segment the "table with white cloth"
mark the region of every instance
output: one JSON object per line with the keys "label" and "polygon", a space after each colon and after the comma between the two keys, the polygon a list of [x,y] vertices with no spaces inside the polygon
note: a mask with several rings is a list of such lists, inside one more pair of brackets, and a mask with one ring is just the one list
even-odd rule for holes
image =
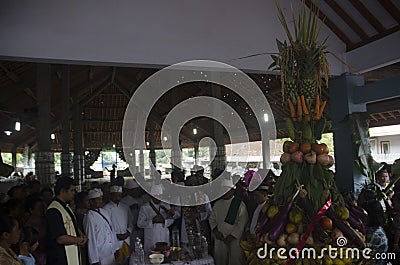
{"label": "table with white cloth", "polygon": [[[180,263],[177,261],[173,261],[170,263],[161,263],[164,264],[171,265],[175,264],[190,265],[214,265],[214,261],[213,257],[209,256],[206,258],[197,259],[190,261],[180,261]],[[130,261],[129,265],[137,265],[134,261],[133,255],[131,255]],[[148,258],[148,255],[146,255],[145,258],[145,265],[153,265],[149,262]]]}

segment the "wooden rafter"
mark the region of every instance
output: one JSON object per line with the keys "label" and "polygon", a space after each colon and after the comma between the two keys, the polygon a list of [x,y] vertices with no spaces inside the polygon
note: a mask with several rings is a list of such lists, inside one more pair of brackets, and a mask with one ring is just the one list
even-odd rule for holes
{"label": "wooden rafter", "polygon": [[390,111],[388,112],[389,116],[390,116],[394,119],[396,119],[396,117],[393,112]]}
{"label": "wooden rafter", "polygon": [[379,2],[392,17],[400,24],[400,12],[398,8],[393,4],[391,0],[379,0]]}
{"label": "wooden rafter", "polygon": [[[319,11],[319,19],[324,22],[324,24],[328,26],[336,36],[340,39],[348,46],[350,46],[354,44],[340,28],[331,20],[320,10]],[[305,4],[309,7],[310,10],[316,10],[317,7],[315,5],[311,0],[305,0]]]}
{"label": "wooden rafter", "polygon": [[370,117],[377,122],[378,122],[378,120],[375,116],[374,114],[370,114]]}
{"label": "wooden rafter", "polygon": [[387,120],[387,119],[382,113],[378,113],[378,114],[383,120]]}
{"label": "wooden rafter", "polygon": [[384,32],[386,30],[385,28],[378,20],[360,0],[349,0],[351,4],[355,7],[366,20],[380,33]]}
{"label": "wooden rafter", "polygon": [[369,37],[365,32],[350,15],[348,15],[344,9],[334,0],[325,0],[325,1],[344,21],[363,41],[367,40]]}

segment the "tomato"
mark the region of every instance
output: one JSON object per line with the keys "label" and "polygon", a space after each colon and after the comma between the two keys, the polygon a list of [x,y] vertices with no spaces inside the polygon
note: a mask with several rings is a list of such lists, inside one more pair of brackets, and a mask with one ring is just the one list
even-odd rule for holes
{"label": "tomato", "polygon": [[315,143],[314,143],[311,145],[311,149],[318,155],[320,155],[324,153],[324,149],[322,145]]}
{"label": "tomato", "polygon": [[322,216],[319,222],[321,226],[322,229],[324,230],[328,230],[332,229],[333,223],[332,225],[332,220],[328,217],[327,216],[323,216],[323,218]]}
{"label": "tomato", "polygon": [[305,154],[307,154],[307,153],[311,152],[311,143],[303,143],[301,146],[300,150]]}
{"label": "tomato", "polygon": [[289,150],[289,152],[292,153],[296,152],[299,148],[299,144],[300,143],[294,142],[290,145]]}
{"label": "tomato", "polygon": [[329,152],[329,147],[324,143],[322,143],[320,144],[323,150],[324,155],[325,154],[328,154]]}

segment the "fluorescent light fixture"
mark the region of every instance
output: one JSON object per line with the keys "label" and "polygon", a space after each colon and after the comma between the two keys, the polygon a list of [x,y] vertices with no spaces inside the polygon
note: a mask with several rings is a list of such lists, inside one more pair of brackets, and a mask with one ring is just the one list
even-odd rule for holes
{"label": "fluorescent light fixture", "polygon": [[15,124],[15,129],[16,131],[20,131],[21,127],[21,123],[18,121],[16,121]]}
{"label": "fluorescent light fixture", "polygon": [[195,127],[193,130],[193,134],[196,135],[197,133],[197,129]]}
{"label": "fluorescent light fixture", "polygon": [[9,136],[13,133],[12,132],[7,130],[8,131],[4,131],[4,133],[8,136]]}
{"label": "fluorescent light fixture", "polygon": [[50,137],[53,141],[56,137],[54,133],[53,132],[50,136]]}
{"label": "fluorescent light fixture", "polygon": [[264,121],[267,122],[269,121],[269,117],[267,113],[265,113],[264,116]]}

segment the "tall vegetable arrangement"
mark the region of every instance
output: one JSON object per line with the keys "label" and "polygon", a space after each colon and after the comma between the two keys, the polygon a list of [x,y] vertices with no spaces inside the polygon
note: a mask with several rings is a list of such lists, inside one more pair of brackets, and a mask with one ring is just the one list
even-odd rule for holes
{"label": "tall vegetable arrangement", "polygon": [[[284,143],[281,159],[282,165],[282,172],[275,185],[272,201],[266,203],[262,210],[263,215],[256,229],[257,235],[257,240],[242,241],[241,245],[247,256],[249,264],[284,264],[281,259],[264,260],[260,263],[255,254],[255,250],[264,242],[282,247],[295,247],[306,244],[316,247],[330,243],[334,244],[337,237],[344,236],[351,244],[364,248],[364,238],[365,228],[361,220],[365,217],[363,211],[350,205],[346,205],[336,186],[333,172],[329,169],[334,163],[333,157],[329,155],[329,150],[326,144],[321,142],[323,132],[330,129],[331,125],[324,116],[324,112],[328,103],[323,99],[321,91],[324,86],[328,87],[329,67],[326,55],[326,40],[322,41],[318,40],[321,27],[318,18],[319,9],[307,10],[304,0],[297,15],[292,14],[293,27],[291,31],[278,1],[275,0],[280,21],[287,35],[287,40],[283,41],[277,40],[278,53],[272,56],[274,62],[270,67],[280,72],[283,105],[290,111],[290,117],[285,118],[286,129],[291,140]],[[297,260],[295,264],[332,264],[328,257],[318,260]],[[335,264],[349,264],[349,260],[334,260]],[[307,235],[303,234],[308,226],[312,226],[312,233]],[[325,206],[326,212],[320,213]]]}

